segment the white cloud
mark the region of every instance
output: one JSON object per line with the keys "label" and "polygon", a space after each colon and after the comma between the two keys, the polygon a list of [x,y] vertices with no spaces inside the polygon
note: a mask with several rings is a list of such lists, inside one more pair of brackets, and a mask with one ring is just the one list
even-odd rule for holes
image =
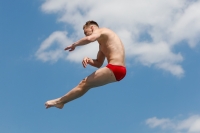
{"label": "white cloud", "polygon": [[194,115],[190,116],[190,117],[183,120],[172,119],[166,118],[162,119],[158,119],[157,117],[150,118],[146,120],[146,125],[147,125],[151,128],[161,128],[161,130],[165,131],[170,130],[174,133],[200,133],[200,115]]}
{"label": "white cloud", "polygon": [[[59,59],[65,59],[76,62],[81,61],[79,60],[86,56],[87,56],[95,58],[98,49],[98,45],[95,43],[91,43],[91,44],[79,49],[77,49],[69,54],[66,54],[69,52],[64,51],[64,48],[68,45],[72,44],[72,43],[74,39],[72,38],[67,37],[67,32],[55,31],[57,32],[53,32],[47,39],[43,41],[40,47],[37,51],[35,55],[37,58],[45,62],[48,61],[56,62]],[[89,51],[93,50],[92,51],[92,52]]]}
{"label": "white cloud", "polygon": [[[82,25],[89,20],[94,20],[98,22],[100,26],[111,28],[113,30],[121,37],[126,49],[126,54],[128,58],[136,60],[144,65],[152,66],[167,71],[176,76],[181,76],[184,74],[184,70],[180,64],[183,60],[181,53],[175,53],[173,50],[175,45],[180,45],[180,41],[187,41],[189,46],[193,48],[197,45],[200,40],[198,36],[200,32],[200,0],[126,0],[103,0],[99,1],[87,0],[75,0],[71,1],[67,0],[45,0],[41,7],[42,11],[46,13],[54,13],[58,14],[58,21],[70,24],[74,30],[72,34],[76,36],[76,39],[83,37]],[[86,48],[82,47],[75,50],[79,51],[72,53],[64,58],[76,62],[81,61],[87,50],[87,54],[91,52],[91,55],[95,55],[99,47],[91,46]],[[54,56],[50,56],[50,52],[47,59],[56,61],[65,55],[55,54]],[[73,37],[67,39],[75,41]],[[45,58],[39,58],[44,60],[48,60]],[[148,36],[148,39],[144,38]]]}
{"label": "white cloud", "polygon": [[[64,58],[65,54],[64,53],[64,49],[66,45],[67,44],[71,44],[72,42],[73,41],[66,36],[68,34],[65,32],[57,31],[53,33],[47,38],[47,39],[43,41],[40,47],[37,51],[35,55],[36,55],[37,59],[39,59],[43,61],[52,61],[54,62],[61,58]],[[55,48],[52,48],[53,47]]]}
{"label": "white cloud", "polygon": [[146,122],[147,125],[152,128],[161,127],[163,129],[170,128],[174,128],[174,124],[172,123],[170,119],[158,119],[155,117],[149,119],[147,119]]}

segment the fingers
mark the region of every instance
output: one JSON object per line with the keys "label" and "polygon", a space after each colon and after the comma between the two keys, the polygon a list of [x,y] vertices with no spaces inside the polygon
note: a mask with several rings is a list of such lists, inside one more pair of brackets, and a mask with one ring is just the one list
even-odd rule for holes
{"label": "fingers", "polygon": [[69,52],[72,48],[68,46],[69,47],[67,47],[63,50],[69,50]]}
{"label": "fingers", "polygon": [[83,60],[82,64],[85,69],[87,65],[87,61],[85,60]]}
{"label": "fingers", "polygon": [[72,51],[76,48],[72,46],[69,46],[67,47],[63,50],[67,50]]}
{"label": "fingers", "polygon": [[69,52],[72,48],[72,45],[68,46],[63,50],[69,50]]}
{"label": "fingers", "polygon": [[67,50],[71,48],[67,47],[63,50]]}
{"label": "fingers", "polygon": [[76,48],[72,48],[68,51],[72,51]]}
{"label": "fingers", "polygon": [[86,68],[87,64],[88,64],[89,58],[85,57],[82,62],[83,67]]}

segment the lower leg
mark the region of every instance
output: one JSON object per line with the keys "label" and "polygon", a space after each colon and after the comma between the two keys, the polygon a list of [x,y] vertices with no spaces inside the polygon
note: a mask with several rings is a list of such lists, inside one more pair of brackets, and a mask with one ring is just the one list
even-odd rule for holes
{"label": "lower leg", "polygon": [[52,100],[46,102],[46,108],[48,108],[54,106],[61,109],[62,107],[63,109],[64,104],[73,100],[83,95],[91,88],[92,88],[104,85],[109,83],[116,82],[116,79],[113,73],[109,68],[105,67],[103,68],[101,68],[96,71],[80,82],[79,85],[67,93],[67,94],[60,98]]}
{"label": "lower leg", "polygon": [[67,94],[60,98],[60,102],[64,104],[69,102],[82,96],[90,89],[82,88],[81,88],[78,86],[76,87],[67,93]]}
{"label": "lower leg", "polygon": [[63,96],[59,98],[52,100],[47,101],[45,104],[46,108],[52,107],[54,106],[61,109],[64,107],[64,104],[69,102],[75,99],[80,97],[86,93],[89,89],[88,87],[84,87],[83,85],[78,85],[78,86],[74,88],[66,94]]}

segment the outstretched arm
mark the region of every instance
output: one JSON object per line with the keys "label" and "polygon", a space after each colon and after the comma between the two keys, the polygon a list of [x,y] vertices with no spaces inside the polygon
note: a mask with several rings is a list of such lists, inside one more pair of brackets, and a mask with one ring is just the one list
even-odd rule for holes
{"label": "outstretched arm", "polygon": [[87,64],[88,64],[95,67],[100,68],[102,66],[105,59],[105,56],[100,50],[97,55],[97,59],[91,59],[87,57],[84,58],[82,62],[84,68],[85,66],[86,68]]}
{"label": "outstretched arm", "polygon": [[96,33],[91,34],[93,35],[87,36],[85,37],[76,42],[69,46],[64,49],[66,50],[73,51],[74,50],[76,46],[86,45],[87,44],[95,41],[99,38],[101,34],[98,32]]}

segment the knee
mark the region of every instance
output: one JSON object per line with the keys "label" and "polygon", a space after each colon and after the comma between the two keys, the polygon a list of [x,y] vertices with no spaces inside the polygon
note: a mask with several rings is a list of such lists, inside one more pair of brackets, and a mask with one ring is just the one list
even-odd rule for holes
{"label": "knee", "polygon": [[80,82],[78,86],[83,89],[89,89],[89,83],[87,82],[87,78],[84,79]]}

